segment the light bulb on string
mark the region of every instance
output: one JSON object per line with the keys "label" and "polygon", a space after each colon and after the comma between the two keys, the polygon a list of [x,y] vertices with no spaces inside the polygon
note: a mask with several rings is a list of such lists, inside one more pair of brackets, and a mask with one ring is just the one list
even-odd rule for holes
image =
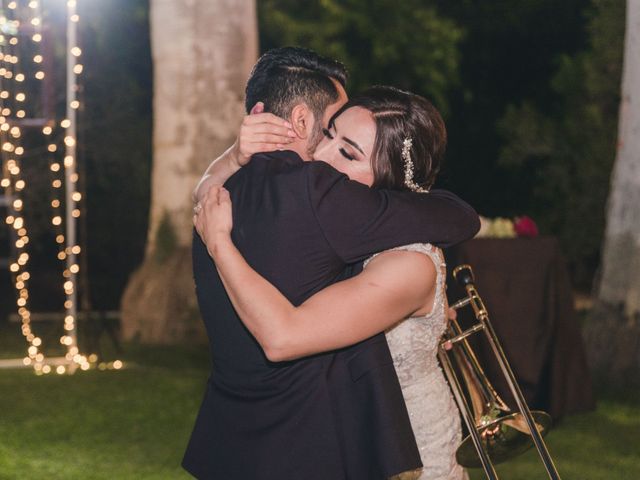
{"label": "light bulb on string", "polygon": [[[13,274],[13,279],[17,294],[16,304],[18,313],[23,321],[21,330],[26,340],[30,345],[27,360],[23,363],[28,364],[33,357],[38,364],[40,369],[45,356],[38,349],[42,343],[41,338],[34,335],[29,327],[31,314],[28,308],[29,292],[27,282],[30,276],[26,269],[30,258],[25,248],[29,241],[23,217],[19,215],[24,206],[23,200],[18,196],[27,184],[21,177],[20,158],[24,153],[24,146],[5,141],[2,144],[3,158],[12,153],[12,158],[6,159],[6,168],[11,177],[0,182],[4,188],[10,188],[13,183],[13,193],[14,199],[12,203],[13,211],[18,214],[9,221],[18,236],[14,243],[16,250],[16,257],[9,269]],[[17,84],[25,81],[25,74],[20,71],[21,63],[16,50],[12,52],[2,52],[0,59],[5,63],[6,67],[0,67],[0,74],[7,80],[15,79],[15,82],[3,82],[3,88],[0,94],[1,100],[9,100],[12,94],[16,104],[27,104],[27,92]],[[16,125],[11,126],[7,118],[12,114],[12,109],[5,104],[0,112],[0,131],[7,132],[17,143],[22,135],[21,129]],[[8,43],[13,49],[17,49],[20,42],[18,35],[9,36]],[[27,116],[26,108],[20,107],[15,110],[15,117],[21,119]],[[35,16],[29,21],[34,28],[39,28],[41,21],[40,16]],[[17,30],[21,24],[17,18],[8,22],[9,28]],[[17,10],[18,2],[12,1],[7,5],[10,10]],[[42,56],[37,54],[32,58],[36,61],[42,61]],[[33,0],[29,6],[39,5]],[[18,10],[15,14],[20,15],[23,10]],[[5,41],[4,35],[0,41]],[[29,22],[28,18],[25,23]]]}
{"label": "light bulb on string", "polygon": [[[25,149],[17,144],[6,142],[7,137],[18,143],[24,132],[10,127],[6,117],[27,118],[30,113],[28,101],[30,93],[26,88],[28,83],[18,90],[18,83],[26,80],[26,73],[42,81],[45,77],[44,65],[48,64],[40,48],[42,40],[43,17],[40,12],[41,3],[37,0],[25,0],[23,4],[13,0],[6,5],[12,12],[11,26],[15,29],[22,23],[32,29],[28,37],[35,43],[29,43],[29,54],[18,57],[18,46],[23,44],[17,35],[8,36],[5,45],[11,45],[11,51],[1,51],[0,75],[7,80],[16,79],[6,90],[13,93],[7,96],[1,93],[0,98],[7,100],[0,111],[0,131],[4,132],[2,145],[3,157],[15,156],[16,164],[6,172],[10,177],[0,179],[0,185],[13,186],[13,191],[17,193],[26,188],[26,182],[21,178],[20,159]],[[69,96],[67,106],[68,118],[63,119],[61,127],[68,130],[61,145],[56,141],[47,140],[47,136],[53,135],[53,124],[45,125],[41,130],[45,140],[46,149],[50,158],[49,167],[53,197],[50,201],[53,212],[51,219],[56,229],[62,228],[65,221],[73,221],[81,215],[81,209],[75,204],[83,200],[75,185],[78,181],[75,153],[77,141],[75,134],[75,110],[81,109],[81,103],[75,96],[78,89],[77,78],[83,71],[83,65],[77,62],[83,52],[72,34],[67,45]],[[71,316],[65,319],[64,327],[66,333],[61,339],[61,343],[67,346],[67,353],[62,360],[72,364],[50,365],[41,350],[42,339],[34,335],[30,328],[31,314],[28,308],[29,293],[27,287],[29,274],[26,270],[30,258],[25,249],[28,239],[23,216],[19,216],[24,205],[20,202],[13,202],[14,217],[10,223],[19,236],[15,243],[21,253],[11,267],[15,274],[18,311],[22,319],[22,330],[30,347],[37,347],[22,359],[25,365],[30,365],[38,375],[71,373],[78,367],[85,371],[97,362],[95,355],[81,355],[76,345],[75,318]],[[75,276],[81,269],[74,256],[81,253],[81,249],[73,235],[69,238],[59,231],[54,238],[60,249],[60,256],[67,260],[67,265],[63,272],[63,290],[67,296],[63,306],[68,310],[75,307]],[[80,18],[75,10],[77,6],[76,0],[68,0],[67,26],[76,29]],[[67,206],[68,215],[62,215],[63,199],[59,198],[63,187],[61,176],[64,167],[66,173],[68,198],[71,205]],[[122,369],[122,361],[117,361],[100,364],[101,369]],[[66,149],[63,161],[54,158],[60,146]],[[32,67],[28,71],[20,72],[19,68],[25,62]],[[32,10],[25,10],[25,4]]]}

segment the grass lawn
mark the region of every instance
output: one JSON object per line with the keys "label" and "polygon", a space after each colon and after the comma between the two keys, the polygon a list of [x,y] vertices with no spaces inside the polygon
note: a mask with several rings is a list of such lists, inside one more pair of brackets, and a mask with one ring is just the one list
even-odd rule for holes
{"label": "grass lawn", "polygon": [[204,349],[164,348],[139,348],[130,346],[124,356],[125,368],[119,371],[90,370],[69,376],[53,374],[37,376],[30,370],[0,370],[0,480],[81,479],[85,480],[156,479],[184,479],[193,478],[181,469],[180,463],[202,396],[208,372],[208,352]]}
{"label": "grass lawn", "polygon": [[[201,398],[207,374],[208,355],[205,349],[129,347],[123,356],[127,367],[120,371],[88,371],[69,376],[50,375],[38,377],[29,370],[0,370],[0,479],[66,479],[190,479],[179,465]],[[640,394],[627,393],[602,396],[596,412],[568,417],[548,435],[548,444],[563,479],[640,479]],[[546,478],[533,450],[509,464],[499,467],[498,473],[504,478],[523,480]],[[472,479],[484,478],[482,471],[473,471]]]}
{"label": "grass lawn", "polygon": [[[570,416],[566,418],[547,435],[546,442],[560,474],[563,479],[598,480],[640,480],[640,403],[629,394],[619,394],[614,396],[607,395],[600,399],[595,412]],[[533,449],[511,462],[497,467],[497,473],[501,478],[523,480],[548,478],[536,451]],[[474,470],[471,475],[472,480],[485,478],[483,472]]]}

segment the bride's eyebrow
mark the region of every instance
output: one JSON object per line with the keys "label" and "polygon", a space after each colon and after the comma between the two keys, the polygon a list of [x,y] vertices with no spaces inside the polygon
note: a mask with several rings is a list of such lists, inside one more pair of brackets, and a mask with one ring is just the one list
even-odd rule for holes
{"label": "bride's eyebrow", "polygon": [[343,140],[351,145],[358,150],[364,155],[365,155],[363,149],[354,141],[348,138],[343,136]]}

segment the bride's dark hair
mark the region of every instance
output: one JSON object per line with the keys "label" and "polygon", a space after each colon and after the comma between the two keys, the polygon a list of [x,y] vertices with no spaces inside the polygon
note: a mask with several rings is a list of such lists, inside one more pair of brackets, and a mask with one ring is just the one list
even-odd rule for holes
{"label": "bride's dark hair", "polygon": [[447,137],[444,121],[435,107],[423,97],[388,86],[374,86],[353,97],[331,118],[330,125],[346,108],[361,107],[371,112],[377,128],[375,141],[371,157],[374,179],[373,187],[400,189],[407,189],[405,182],[405,166],[402,156],[403,143],[406,138],[411,138],[412,144],[410,152],[413,165],[413,182],[424,188],[431,187],[439,171],[446,147]]}

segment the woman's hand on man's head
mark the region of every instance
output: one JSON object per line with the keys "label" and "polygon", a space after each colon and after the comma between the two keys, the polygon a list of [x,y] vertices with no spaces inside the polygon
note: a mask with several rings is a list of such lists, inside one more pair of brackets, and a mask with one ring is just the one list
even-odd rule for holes
{"label": "woman's hand on man's head", "polygon": [[252,109],[249,115],[245,116],[240,127],[239,135],[234,145],[235,154],[234,158],[239,168],[246,165],[254,154],[264,152],[270,152],[285,149],[296,137],[289,122],[271,113],[264,113],[264,103],[258,102]]}

